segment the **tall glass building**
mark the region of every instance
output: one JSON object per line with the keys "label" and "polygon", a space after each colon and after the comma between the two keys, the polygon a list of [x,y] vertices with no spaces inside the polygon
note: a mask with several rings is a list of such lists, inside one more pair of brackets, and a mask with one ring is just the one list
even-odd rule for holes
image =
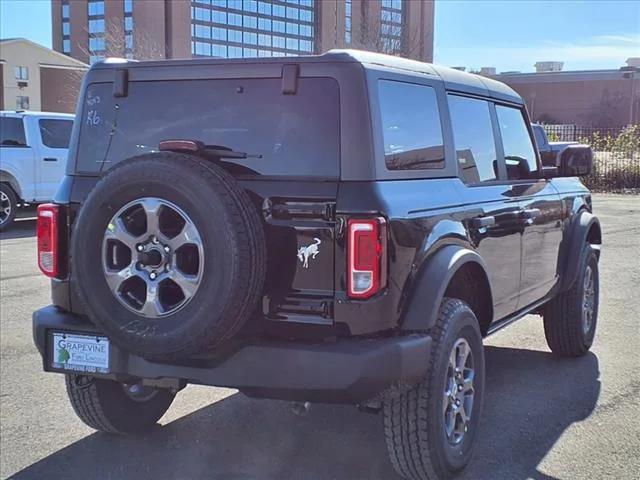
{"label": "tall glass building", "polygon": [[213,56],[234,58],[241,57],[264,57],[309,54],[314,52],[315,19],[314,0],[263,1],[251,0],[191,0],[191,52],[193,56]]}
{"label": "tall glass building", "polygon": [[433,0],[172,0],[52,0],[53,48],[87,63],[109,56],[146,59],[209,57],[247,58],[319,54],[333,48],[356,48],[380,51],[430,61],[433,55]]}

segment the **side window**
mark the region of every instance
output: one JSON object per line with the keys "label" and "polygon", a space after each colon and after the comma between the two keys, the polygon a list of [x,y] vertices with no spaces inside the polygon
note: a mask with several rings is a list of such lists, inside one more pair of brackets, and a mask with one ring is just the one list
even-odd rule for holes
{"label": "side window", "polygon": [[468,184],[473,184],[497,179],[499,175],[498,164],[490,112],[490,107],[487,101],[453,95],[448,95],[448,102],[451,116],[456,154],[463,180]]}
{"label": "side window", "polygon": [[512,180],[531,178],[531,174],[536,172],[538,168],[535,151],[532,141],[523,116],[521,110],[515,108],[497,105],[496,109],[503,145],[508,178]]}
{"label": "side window", "polygon": [[419,170],[444,168],[444,149],[442,132],[436,94],[432,87],[395,81],[379,80],[379,97],[381,112],[386,167],[390,170]]}
{"label": "side window", "polygon": [[69,120],[41,119],[39,122],[39,128],[42,139],[42,143],[49,148],[60,148],[64,149],[68,148],[70,139],[73,122]]}
{"label": "side window", "polygon": [[5,147],[27,147],[23,122],[22,118],[7,117],[0,117],[0,146]]}

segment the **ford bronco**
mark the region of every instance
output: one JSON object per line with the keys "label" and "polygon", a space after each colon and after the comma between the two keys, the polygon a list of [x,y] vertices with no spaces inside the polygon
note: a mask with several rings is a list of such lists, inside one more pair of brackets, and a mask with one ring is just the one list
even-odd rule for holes
{"label": "ford bronco", "polygon": [[527,314],[542,315],[548,347],[559,356],[583,356],[593,343],[598,311],[598,264],[602,234],[587,190],[576,177],[591,172],[590,147],[575,148],[556,166],[542,166],[524,102],[511,88],[493,80],[419,62],[359,51],[333,51],[319,56],[278,59],[203,59],[154,62],[106,61],[93,65],[84,80],[72,135],[67,173],[53,204],[41,205],[38,212],[38,258],[41,271],[51,278],[53,304],[33,313],[33,335],[46,371],[64,373],[70,401],[81,420],[99,431],[126,434],[152,428],[186,384],[232,387],[249,396],[295,401],[351,404],[382,414],[387,446],[395,471],[408,479],[445,479],[468,464],[477,437],[484,393],[485,368],[482,339]]}

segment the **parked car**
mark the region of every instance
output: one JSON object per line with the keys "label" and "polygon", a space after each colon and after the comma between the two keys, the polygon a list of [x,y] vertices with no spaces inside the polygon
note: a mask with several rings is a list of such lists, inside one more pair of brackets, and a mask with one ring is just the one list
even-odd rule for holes
{"label": "parked car", "polygon": [[466,467],[477,439],[486,379],[482,339],[528,314],[543,315],[547,343],[555,354],[572,357],[584,355],[593,343],[598,311],[601,228],[593,213],[590,193],[575,176],[590,169],[589,156],[567,157],[559,167],[543,170],[523,100],[505,84],[454,70],[385,55],[353,51],[333,51],[323,55],[280,59],[208,59],[94,64],[84,79],[70,150],[68,174],[53,203],[38,207],[39,267],[52,281],[53,304],[33,314],[33,336],[47,372],[63,372],[74,411],[89,427],[106,432],[132,433],[151,428],[170,406],[177,392],[190,383],[237,388],[245,395],[294,401],[353,404],[384,416],[384,432],[392,464],[401,476],[412,479],[446,478]]}
{"label": "parked car", "polygon": [[563,153],[569,149],[569,151],[575,148],[586,151],[585,146],[576,141],[560,141],[550,142],[543,126],[538,124],[532,124],[534,135],[543,165],[544,166],[556,167],[560,165],[560,158]]}
{"label": "parked car", "polygon": [[69,114],[40,112],[10,111],[1,111],[0,119],[0,231],[11,225],[17,212],[18,207],[26,203],[41,203],[53,200],[55,194],[65,174],[67,153],[74,116]]}

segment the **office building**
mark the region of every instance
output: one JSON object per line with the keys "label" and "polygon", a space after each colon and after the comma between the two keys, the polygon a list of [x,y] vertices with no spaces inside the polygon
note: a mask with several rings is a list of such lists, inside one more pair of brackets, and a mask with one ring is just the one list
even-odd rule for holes
{"label": "office building", "polygon": [[230,57],[262,57],[316,54],[335,48],[357,48],[384,52],[430,62],[433,56],[433,32],[434,2],[429,0],[159,0],[52,0],[53,49],[89,64],[108,55],[140,59],[168,59],[207,56]]}

